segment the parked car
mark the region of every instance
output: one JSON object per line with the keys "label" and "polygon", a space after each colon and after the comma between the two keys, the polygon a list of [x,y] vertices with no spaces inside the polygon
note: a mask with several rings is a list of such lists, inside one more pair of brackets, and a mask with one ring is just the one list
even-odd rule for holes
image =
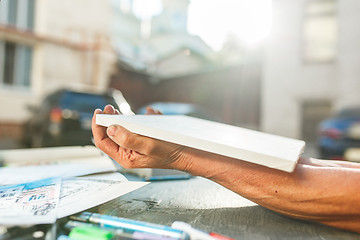
{"label": "parked car", "polygon": [[30,147],[70,146],[71,145],[85,145],[92,144],[91,121],[92,116],[95,109],[99,108],[103,109],[106,104],[111,104],[116,107],[118,107],[114,98],[109,94],[101,94],[89,92],[84,92],[74,91],[66,89],[62,89],[49,95],[42,101],[40,106],[30,106],[31,116],[24,126],[23,143]]}
{"label": "parked car", "polygon": [[358,107],[347,108],[340,111],[332,117],[321,122],[319,126],[318,137],[318,141],[319,153],[322,158],[331,159],[347,160],[344,156],[347,150],[356,148],[360,148],[360,106]]}
{"label": "parked car", "polygon": [[146,105],[142,107],[137,110],[137,114],[145,114],[146,112],[146,107],[149,106],[153,107],[154,109],[159,110],[162,114],[167,115],[184,115],[215,121],[219,121],[219,119],[203,107],[200,106],[195,104],[190,103],[176,102],[154,102]]}

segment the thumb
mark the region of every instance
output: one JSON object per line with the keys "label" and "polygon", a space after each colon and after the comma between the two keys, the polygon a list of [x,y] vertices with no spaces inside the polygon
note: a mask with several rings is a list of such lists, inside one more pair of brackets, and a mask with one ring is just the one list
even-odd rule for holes
{"label": "thumb", "polygon": [[127,149],[136,151],[140,153],[146,154],[148,151],[147,152],[147,147],[149,144],[150,138],[139,135],[134,133],[119,125],[112,125],[107,128],[107,135],[116,143],[121,147]]}

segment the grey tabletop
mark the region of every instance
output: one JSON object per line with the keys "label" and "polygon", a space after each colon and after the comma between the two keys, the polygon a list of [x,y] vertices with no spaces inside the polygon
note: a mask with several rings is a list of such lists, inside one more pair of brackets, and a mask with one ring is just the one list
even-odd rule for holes
{"label": "grey tabletop", "polygon": [[100,213],[119,216],[138,220],[167,225],[171,225],[175,221],[181,221],[186,222],[199,229],[210,232],[216,232],[237,239],[252,239],[256,240],[269,239],[319,239],[323,240],[332,239],[360,239],[360,234],[340,230],[311,222],[298,220],[290,218],[266,209],[246,199],[211,181],[200,177],[194,177],[189,180],[163,181],[153,182],[135,191],[129,193],[99,206],[98,209]]}

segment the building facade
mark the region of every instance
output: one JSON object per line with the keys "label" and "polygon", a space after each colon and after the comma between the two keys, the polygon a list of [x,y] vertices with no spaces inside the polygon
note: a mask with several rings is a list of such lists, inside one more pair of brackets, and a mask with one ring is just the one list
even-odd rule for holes
{"label": "building facade", "polygon": [[290,137],[301,138],[309,141],[314,140],[317,125],[322,119],[327,117],[337,110],[347,106],[360,105],[360,83],[359,79],[360,73],[360,54],[358,54],[360,46],[360,17],[357,11],[360,7],[360,2],[356,0],[297,0],[293,1],[281,0],[273,0],[273,21],[272,32],[266,47],[264,62],[262,93],[261,129],[268,132]]}
{"label": "building facade", "polygon": [[111,1],[93,0],[62,1],[50,0],[2,0],[0,4],[0,131],[0,137],[19,137],[21,124],[28,118],[27,104],[38,104],[45,95],[60,88],[66,87],[75,88],[82,90],[89,89],[101,91],[107,87],[116,57],[110,43],[112,7]]}

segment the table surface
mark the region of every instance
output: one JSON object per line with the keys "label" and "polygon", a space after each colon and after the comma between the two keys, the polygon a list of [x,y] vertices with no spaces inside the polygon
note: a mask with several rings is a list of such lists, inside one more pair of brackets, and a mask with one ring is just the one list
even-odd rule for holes
{"label": "table surface", "polygon": [[211,181],[200,177],[194,177],[189,180],[163,181],[153,182],[141,188],[99,206],[97,211],[103,214],[108,214],[138,220],[167,225],[171,225],[175,221],[181,221],[186,222],[199,229],[210,232],[216,232],[237,239],[250,239],[254,240],[271,239],[284,239],[288,240],[295,239],[319,239],[323,240],[332,239],[360,239],[360,234],[340,230],[311,222],[292,219],[264,208],[246,199]]}

